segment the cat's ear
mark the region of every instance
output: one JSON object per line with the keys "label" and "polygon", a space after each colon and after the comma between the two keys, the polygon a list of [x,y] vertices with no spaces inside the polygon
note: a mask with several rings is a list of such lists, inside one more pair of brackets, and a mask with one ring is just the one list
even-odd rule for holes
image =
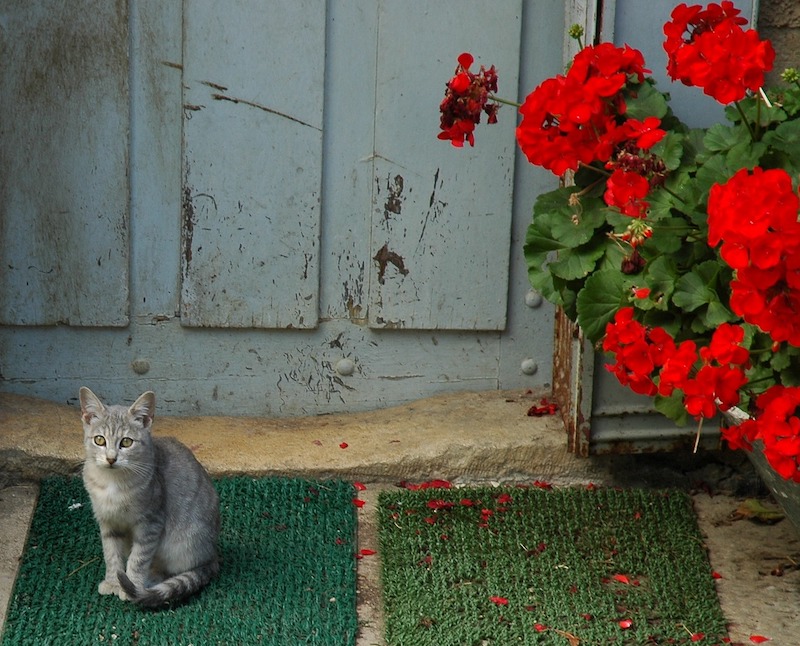
{"label": "cat's ear", "polygon": [[106,410],[105,407],[98,397],[87,387],[81,387],[79,391],[79,398],[81,406],[81,412],[84,423],[89,424],[94,418],[98,417]]}
{"label": "cat's ear", "polygon": [[145,429],[149,428],[152,423],[155,413],[155,395],[151,390],[142,394],[129,409],[129,415],[141,423]]}

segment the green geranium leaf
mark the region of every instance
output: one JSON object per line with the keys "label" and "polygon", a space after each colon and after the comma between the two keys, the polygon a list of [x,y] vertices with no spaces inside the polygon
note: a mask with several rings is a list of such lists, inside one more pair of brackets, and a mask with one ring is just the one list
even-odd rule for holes
{"label": "green geranium leaf", "polygon": [[692,271],[680,277],[677,283],[675,292],[672,298],[675,305],[684,310],[691,312],[707,304],[716,299],[716,294],[699,272]]}
{"label": "green geranium leaf", "polygon": [[558,254],[557,259],[551,262],[548,267],[554,275],[566,280],[571,280],[584,278],[595,269],[597,262],[604,254],[606,241],[601,238],[579,247],[561,250]]}
{"label": "green geranium leaf", "polygon": [[674,291],[678,271],[675,263],[670,256],[661,256],[646,265],[646,279],[647,285],[651,290],[652,296],[661,300],[665,309]]}
{"label": "green geranium leaf", "polygon": [[676,390],[668,398],[657,394],[654,399],[654,406],[657,411],[666,417],[674,421],[677,425],[682,427],[688,424],[690,418],[683,405],[682,396],[681,392]]}
{"label": "green geranium leaf", "polygon": [[741,125],[737,126],[729,126],[722,124],[715,124],[708,129],[703,141],[705,149],[710,152],[724,152],[729,150],[741,142],[750,140],[750,136],[745,126]]}
{"label": "green geranium leaf", "polygon": [[705,312],[699,317],[706,329],[714,329],[724,323],[733,321],[738,318],[724,305],[717,299],[715,294],[715,298],[709,302]]}
{"label": "green geranium leaf", "polygon": [[775,130],[765,134],[763,141],[775,149],[786,154],[793,165],[796,167],[800,166],[800,121],[796,120],[781,123]]}
{"label": "green geranium leaf", "polygon": [[668,170],[673,171],[679,167],[684,153],[684,135],[668,131],[661,141],[651,148],[651,152],[661,158]]}
{"label": "green geranium leaf", "polygon": [[647,246],[661,253],[668,254],[675,253],[683,246],[685,237],[691,229],[688,223],[682,218],[662,218],[654,225],[652,239],[648,241]]}
{"label": "green geranium leaf", "polygon": [[627,301],[626,295],[633,283],[631,279],[623,274],[617,269],[608,269],[595,272],[586,281],[583,289],[578,293],[577,304],[578,321],[586,336],[594,345],[604,336],[606,324],[611,321],[616,313]]}
{"label": "green geranium leaf", "polygon": [[655,88],[653,84],[646,82],[639,86],[635,96],[626,97],[626,117],[642,120],[651,116],[662,118],[668,113],[668,105],[667,100],[664,95]]}

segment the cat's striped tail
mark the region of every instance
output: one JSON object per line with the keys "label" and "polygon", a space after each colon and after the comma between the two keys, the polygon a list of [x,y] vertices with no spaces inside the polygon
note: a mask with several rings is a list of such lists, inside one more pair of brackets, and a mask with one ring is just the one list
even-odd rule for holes
{"label": "cat's striped tail", "polygon": [[118,579],[124,591],[133,602],[142,607],[155,608],[174,602],[180,601],[196,593],[211,581],[217,574],[219,570],[219,563],[217,559],[212,562],[204,564],[194,569],[171,577],[149,588],[138,588],[123,571],[118,572]]}

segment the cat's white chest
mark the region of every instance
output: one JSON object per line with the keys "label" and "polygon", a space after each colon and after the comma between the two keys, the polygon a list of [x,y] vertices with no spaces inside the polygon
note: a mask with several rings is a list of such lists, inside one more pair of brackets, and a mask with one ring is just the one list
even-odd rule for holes
{"label": "cat's white chest", "polygon": [[134,519],[132,517],[131,496],[125,483],[121,483],[115,478],[101,472],[90,479],[91,483],[87,488],[91,499],[95,516],[100,520],[116,525],[130,525]]}

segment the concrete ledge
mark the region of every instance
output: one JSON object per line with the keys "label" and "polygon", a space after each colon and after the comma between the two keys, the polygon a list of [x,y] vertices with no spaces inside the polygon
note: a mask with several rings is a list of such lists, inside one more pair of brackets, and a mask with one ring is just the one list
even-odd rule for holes
{"label": "concrete ledge", "polygon": [[[567,453],[565,432],[558,416],[527,417],[527,409],[548,393],[543,392],[493,391],[476,393],[445,394],[397,407],[364,413],[283,419],[222,417],[155,417],[154,434],[175,436],[190,447],[213,475],[251,474],[255,476],[282,475],[315,478],[341,477],[376,482],[416,481],[434,478],[484,480],[501,480],[535,478],[561,480],[566,474],[573,479],[588,468],[586,462]],[[38,399],[0,392],[0,469],[20,479],[38,479],[46,475],[77,473],[83,458],[79,414],[76,408]]]}

